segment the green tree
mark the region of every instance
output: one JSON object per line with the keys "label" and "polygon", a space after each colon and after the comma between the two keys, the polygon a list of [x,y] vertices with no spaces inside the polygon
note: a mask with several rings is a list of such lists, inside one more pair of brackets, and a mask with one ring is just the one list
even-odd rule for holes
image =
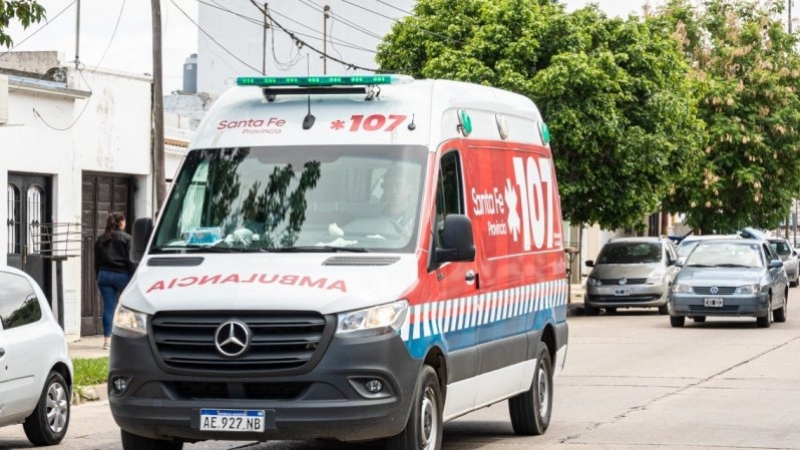
{"label": "green tree", "polygon": [[10,25],[12,21],[18,21],[25,29],[33,23],[37,23],[45,18],[45,9],[35,0],[0,0],[0,46],[13,47],[13,41],[11,37],[4,32]]}
{"label": "green tree", "polygon": [[784,3],[747,0],[704,0],[699,7],[693,7],[683,0],[673,0],[657,13],[671,22],[693,68],[699,102],[699,117],[707,124],[703,157],[695,167],[694,175],[675,190],[669,201],[672,210],[686,212],[688,224],[706,231],[727,231],[745,226],[772,228],[786,217],[793,197],[800,191],[800,154],[798,147],[800,128],[800,98],[797,91],[800,74],[800,60],[796,51],[797,38],[786,32],[780,21]]}
{"label": "green tree", "polygon": [[383,70],[403,72],[421,78],[447,78],[489,85],[526,95],[537,103],[553,134],[552,147],[560,185],[564,218],[576,223],[598,223],[606,229],[638,225],[645,215],[657,211],[661,201],[684,175],[684,162],[698,159],[701,124],[696,118],[693,92],[686,76],[690,69],[667,21],[656,18],[609,19],[594,5],[568,14],[560,3],[529,0],[419,0],[412,15],[396,25],[379,48],[377,59]]}

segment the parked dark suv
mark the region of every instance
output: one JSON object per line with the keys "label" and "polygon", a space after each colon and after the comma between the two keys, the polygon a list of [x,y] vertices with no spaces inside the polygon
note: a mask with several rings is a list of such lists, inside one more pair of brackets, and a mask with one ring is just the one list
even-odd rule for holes
{"label": "parked dark suv", "polygon": [[668,314],[667,304],[670,285],[677,271],[674,263],[677,258],[674,245],[669,239],[656,237],[615,238],[604,245],[595,261],[586,261],[586,266],[593,268],[588,277],[584,303],[586,315],[598,315],[600,307],[609,312],[614,312],[619,308],[642,307],[657,307],[660,314]]}

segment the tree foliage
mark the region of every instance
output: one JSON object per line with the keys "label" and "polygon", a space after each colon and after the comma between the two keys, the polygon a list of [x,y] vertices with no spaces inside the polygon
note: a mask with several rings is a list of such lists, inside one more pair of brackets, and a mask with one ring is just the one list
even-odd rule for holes
{"label": "tree foliage", "polygon": [[11,37],[4,32],[10,25],[14,21],[18,21],[25,29],[33,23],[37,23],[45,18],[45,9],[35,0],[0,0],[0,46],[13,47],[13,41]]}
{"label": "tree foliage", "polygon": [[658,13],[663,19],[671,21],[692,65],[699,98],[698,115],[706,125],[703,157],[686,183],[678,187],[669,198],[670,209],[687,213],[687,223],[705,231],[734,229],[747,225],[772,229],[786,217],[792,200],[800,189],[800,154],[798,147],[800,128],[800,98],[797,91],[800,74],[800,60],[796,51],[797,38],[784,30],[781,18],[783,3],[748,0],[703,0],[698,8],[680,0],[672,0]]}
{"label": "tree foliage", "polygon": [[672,38],[672,23],[663,19],[609,19],[593,5],[568,14],[562,4],[545,1],[523,0],[418,0],[413,15],[398,23],[380,46],[377,59],[383,70],[406,73],[419,78],[446,78],[494,86],[526,95],[537,103],[553,135],[552,146],[559,180],[564,215],[567,220],[613,228],[637,225],[649,213],[656,211],[661,201],[686,174],[684,163],[700,158],[701,123],[697,119],[692,86],[687,76],[689,67],[677,41]]}

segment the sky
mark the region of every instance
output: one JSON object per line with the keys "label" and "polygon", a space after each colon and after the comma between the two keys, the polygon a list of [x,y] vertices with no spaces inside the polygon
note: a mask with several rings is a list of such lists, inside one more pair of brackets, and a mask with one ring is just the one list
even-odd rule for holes
{"label": "sky", "polygon": [[[6,30],[15,42],[14,50],[24,51],[53,50],[61,52],[63,63],[75,62],[76,56],[76,41],[79,41],[78,59],[84,68],[93,69],[99,65],[105,69],[137,74],[152,74],[151,23],[151,2],[144,0],[80,0],[80,33],[76,33],[77,27],[76,13],[78,0],[38,0],[47,11],[47,22],[32,25],[27,29],[15,25]],[[198,0],[161,0],[163,32],[163,73],[164,93],[182,89],[183,64],[190,55],[197,52],[198,33],[196,25],[188,19],[197,20]],[[590,3],[596,3],[610,16],[626,16],[631,13],[640,12],[645,0],[562,0],[570,10],[582,7]],[[8,50],[0,46],[0,58]]]}

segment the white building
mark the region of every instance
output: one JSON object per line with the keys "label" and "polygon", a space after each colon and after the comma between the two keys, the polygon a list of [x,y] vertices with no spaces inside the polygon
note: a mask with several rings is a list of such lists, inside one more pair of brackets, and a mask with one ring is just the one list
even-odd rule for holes
{"label": "white building", "polygon": [[[6,249],[7,255],[0,264],[22,268],[37,280],[54,306],[58,304],[57,291],[63,291],[63,325],[69,338],[102,333],[100,298],[96,288],[93,260],[93,241],[104,229],[108,211],[120,211],[126,214],[130,225],[138,215],[151,215],[153,191],[151,176],[151,79],[143,76],[88,70],[79,71],[65,64],[55,52],[11,52],[0,61],[0,185],[8,186],[0,194],[0,221],[8,226],[0,234],[0,248]],[[59,286],[51,253],[68,257],[62,263],[63,275]],[[47,244],[51,229],[57,234],[52,245]],[[68,237],[70,241],[68,246],[61,243]]]}

